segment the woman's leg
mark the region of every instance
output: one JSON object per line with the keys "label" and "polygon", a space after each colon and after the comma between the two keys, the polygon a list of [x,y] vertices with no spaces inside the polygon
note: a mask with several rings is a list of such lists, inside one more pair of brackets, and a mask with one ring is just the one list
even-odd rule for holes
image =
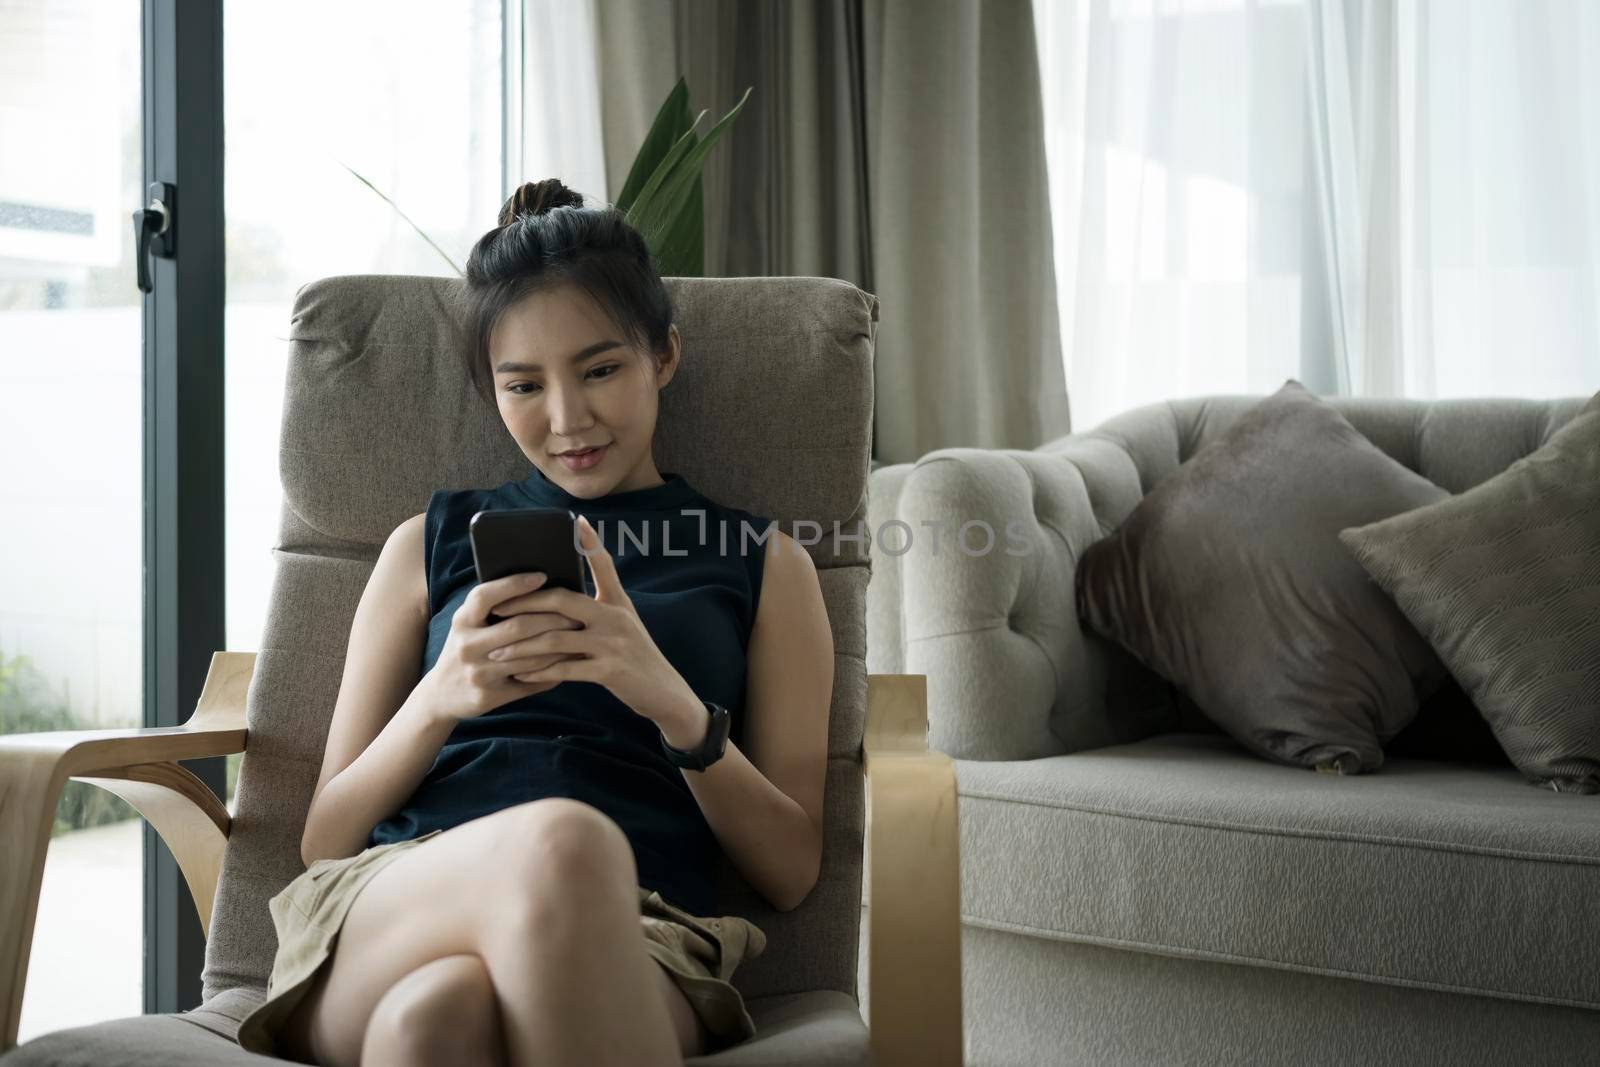
{"label": "woman's leg", "polygon": [[651,969],[654,973],[657,985],[661,987],[662,997],[667,1004],[679,1042],[680,1053],[686,1058],[703,1054],[710,1037],[710,1033],[693,1009],[688,1000],[676,983],[659,964],[652,963]]}
{"label": "woman's leg", "polygon": [[326,1067],[358,1067],[368,1024],[381,998],[402,978],[440,958],[472,953],[483,961],[495,989],[509,1063],[515,1067],[575,1064],[680,1064],[685,1047],[640,929],[636,869],[626,837],[611,819],[589,805],[567,799],[547,799],[520,805],[462,824],[404,853],[373,876],[353,903],[331,960],[287,1027],[303,1027],[309,1052]]}
{"label": "woman's leg", "polygon": [[449,1064],[453,1067],[503,1067],[507,1064],[496,996],[489,972],[479,956],[464,954],[440,958],[420,967],[398,981],[382,996],[369,1019],[360,1055],[361,1064],[412,1067]]}

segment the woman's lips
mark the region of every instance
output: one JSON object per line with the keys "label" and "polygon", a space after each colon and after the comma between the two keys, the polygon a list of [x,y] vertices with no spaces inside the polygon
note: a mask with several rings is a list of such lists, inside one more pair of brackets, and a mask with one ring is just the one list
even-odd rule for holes
{"label": "woman's lips", "polygon": [[572,455],[562,455],[558,457],[568,470],[579,471],[591,468],[600,462],[610,446],[602,446],[583,453]]}

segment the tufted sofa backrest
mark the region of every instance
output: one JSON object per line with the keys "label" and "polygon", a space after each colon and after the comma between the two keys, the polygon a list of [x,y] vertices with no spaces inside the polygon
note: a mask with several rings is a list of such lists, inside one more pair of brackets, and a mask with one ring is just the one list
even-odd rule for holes
{"label": "tufted sofa backrest", "polygon": [[[1155,485],[1234,424],[1262,396],[1219,396],[1149,404],[1031,450],[941,449],[913,463],[881,467],[871,473],[868,524],[873,536],[873,576],[868,591],[868,670],[928,674],[930,746],[958,759],[1029,759],[1133,740],[1164,728],[1174,720],[1169,691],[1115,645],[1083,632],[1076,617],[1074,574],[1079,553],[1117,527]],[[1583,406],[1588,398],[1439,400],[1327,398],[1357,429],[1397,461],[1457,494],[1479,484],[1540,447]],[[980,554],[982,531],[974,522],[994,530],[1000,547],[1010,522],[1029,551],[1010,554],[1002,547]],[[972,528],[967,546],[951,535],[965,524]]]}
{"label": "tufted sofa backrest", "polygon": [[[1324,399],[1387,455],[1453,493],[1463,492],[1500,472],[1516,460],[1538,449],[1586,403],[1587,397],[1552,400],[1501,399],[1419,400],[1333,397]],[[1070,451],[1076,439],[1102,437],[1117,443],[1136,464],[1144,494],[1159,480],[1224,433],[1262,396],[1214,396],[1147,405],[1116,416],[1087,433],[1067,436],[1039,447],[1040,452]]]}

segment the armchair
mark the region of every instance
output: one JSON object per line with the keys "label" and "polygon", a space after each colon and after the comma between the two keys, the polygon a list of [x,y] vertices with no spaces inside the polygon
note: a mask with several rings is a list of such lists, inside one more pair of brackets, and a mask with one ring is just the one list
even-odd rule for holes
{"label": "armchair", "polygon": [[[276,943],[266,901],[302,870],[297,844],[321,759],[353,612],[384,540],[399,520],[422,509],[432,488],[490,485],[525,474],[527,463],[492,408],[470,391],[455,352],[465,341],[452,279],[365,275],[323,279],[301,288],[295,300],[280,459],[285,493],[268,621],[258,653],[217,652],[195,713],[183,727],[40,734],[0,738],[0,842],[9,861],[0,871],[0,1052],[15,1045],[43,864],[55,802],[67,778],[91,781],[124,797],[157,829],[180,862],[208,938],[201,1005],[187,1012],[113,1020],[41,1036],[0,1056],[5,1067],[88,1062],[177,1065],[270,1062],[236,1045],[237,1025],[264,997]],[[852,532],[865,517],[877,300],[845,282],[821,278],[670,279],[686,360],[661,400],[655,459],[716,498],[775,517],[804,544],[808,519],[827,532],[811,545],[833,629],[837,656],[829,735],[824,854],[820,879],[807,899],[789,913],[772,910],[724,858],[716,874],[719,912],[746,916],[768,933],[768,949],[734,974],[760,1031],[751,1041],[689,1062],[724,1065],[960,1064],[962,1031],[955,778],[949,759],[926,748],[926,687],[920,675],[867,675],[865,601],[870,556],[863,541],[832,537],[833,524]],[[235,818],[179,761],[243,751]]]}

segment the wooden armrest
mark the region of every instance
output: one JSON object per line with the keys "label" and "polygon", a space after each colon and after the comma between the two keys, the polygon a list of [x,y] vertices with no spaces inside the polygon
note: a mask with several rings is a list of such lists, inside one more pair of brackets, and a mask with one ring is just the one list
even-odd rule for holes
{"label": "wooden armrest", "polygon": [[0,736],[0,856],[0,941],[0,1052],[15,1046],[45,859],[60,793],[69,778],[92,783],[121,797],[150,823],[174,855],[196,903],[202,928],[208,934],[221,858],[232,823],[224,803],[191,772],[175,761],[225,755],[246,750],[246,697],[255,661],[255,653],[215,652],[195,711],[182,726],[46,732]]}
{"label": "wooden armrest", "polygon": [[864,747],[866,786],[866,879],[868,1010],[873,1063],[887,1066],[960,1067],[964,1052],[962,1002],[958,808],[954,766],[948,755],[927,750],[926,675],[869,675]]}

